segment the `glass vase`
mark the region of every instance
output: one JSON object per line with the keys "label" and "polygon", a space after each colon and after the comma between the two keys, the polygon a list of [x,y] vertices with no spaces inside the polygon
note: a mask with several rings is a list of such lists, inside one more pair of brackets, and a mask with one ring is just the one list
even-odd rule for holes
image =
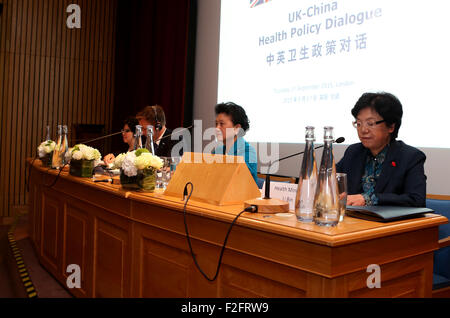
{"label": "glass vase", "polygon": [[123,170],[124,169],[120,169],[120,179],[121,187],[125,189],[131,190],[135,190],[139,189],[138,182],[137,183],[138,176],[134,176],[130,177],[125,174]]}
{"label": "glass vase", "polygon": [[139,187],[140,190],[144,192],[154,192],[156,185],[156,170],[154,169],[144,169],[138,171],[137,179],[137,183]]}
{"label": "glass vase", "polygon": [[45,156],[40,158],[41,161],[43,166],[46,167],[51,167],[52,163],[52,158],[53,154],[52,152],[50,153],[46,153]]}
{"label": "glass vase", "polygon": [[94,165],[94,160],[83,160],[85,159],[79,160],[72,159],[70,162],[70,166],[69,173],[74,176],[88,178],[92,177],[93,173]]}

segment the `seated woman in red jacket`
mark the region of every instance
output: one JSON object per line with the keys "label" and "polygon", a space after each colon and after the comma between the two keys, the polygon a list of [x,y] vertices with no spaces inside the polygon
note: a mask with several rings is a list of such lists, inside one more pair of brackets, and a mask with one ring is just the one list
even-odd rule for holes
{"label": "seated woman in red jacket", "polygon": [[353,124],[356,129],[361,142],[350,146],[346,150],[343,157],[336,165],[337,172],[347,173],[348,191],[347,205],[392,205],[424,207],[426,196],[426,177],[424,173],[424,164],[426,157],[423,152],[402,142],[396,140],[401,123],[403,112],[401,103],[394,95],[387,93],[365,93],[359,99],[351,112],[355,119]]}

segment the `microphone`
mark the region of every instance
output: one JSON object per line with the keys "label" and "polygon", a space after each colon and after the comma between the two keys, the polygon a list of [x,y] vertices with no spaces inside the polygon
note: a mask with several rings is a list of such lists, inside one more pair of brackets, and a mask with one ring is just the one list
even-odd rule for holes
{"label": "microphone", "polygon": [[339,143],[337,144],[342,143],[346,140],[345,139],[344,137],[338,137],[334,142],[335,143]]}
{"label": "microphone", "polygon": [[[104,139],[112,136],[117,135],[123,133],[120,131],[118,132],[117,132],[103,136],[99,137],[83,142],[83,144],[85,144],[90,143],[95,141]],[[155,142],[160,140],[163,139],[167,138],[173,135],[174,134],[178,133],[179,131],[175,132],[177,133],[173,133],[163,137],[158,138]],[[180,131],[192,128],[193,126],[192,124],[191,126],[181,129]]]}
{"label": "microphone", "polygon": [[[268,173],[266,174],[265,191],[265,195],[264,199],[270,199],[270,174]],[[296,153],[279,159],[274,161],[269,165],[268,172],[270,172],[270,169],[273,164],[298,155],[304,154],[305,151],[301,151],[301,152]],[[344,142],[346,138],[342,137],[338,137],[333,143],[337,143],[339,144]],[[324,147],[324,145],[321,145],[316,147],[315,146],[314,150]]]}
{"label": "microphone", "polygon": [[190,129],[195,126],[193,125],[183,128],[176,132],[174,132],[168,135],[159,137],[158,139],[153,142],[156,142],[163,139],[170,137],[175,134],[177,134],[182,131]]}
{"label": "microphone", "polygon": [[[268,170],[270,170],[270,168],[274,163],[290,158],[304,153],[304,151],[303,151],[296,153],[279,159],[272,162],[269,167]],[[339,137],[332,143],[341,143],[345,141],[345,138],[343,137]],[[325,146],[323,145],[321,145],[314,148],[315,150],[321,148]]]}
{"label": "microphone", "polygon": [[82,142],[84,144],[90,143],[95,141],[107,138],[112,136],[117,135],[123,133],[120,131],[118,132],[117,132],[103,136],[99,137],[86,141]]}

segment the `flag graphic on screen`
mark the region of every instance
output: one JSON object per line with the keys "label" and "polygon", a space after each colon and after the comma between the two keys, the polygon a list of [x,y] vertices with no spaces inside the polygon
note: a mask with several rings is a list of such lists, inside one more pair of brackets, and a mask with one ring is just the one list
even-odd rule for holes
{"label": "flag graphic on screen", "polygon": [[257,6],[261,4],[267,3],[268,2],[272,0],[250,0],[250,8],[252,8]]}

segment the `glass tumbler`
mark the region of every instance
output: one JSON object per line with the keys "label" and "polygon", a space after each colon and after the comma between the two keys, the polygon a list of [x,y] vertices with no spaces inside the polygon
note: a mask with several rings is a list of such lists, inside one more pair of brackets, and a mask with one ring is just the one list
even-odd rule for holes
{"label": "glass tumbler", "polygon": [[339,201],[340,217],[339,222],[342,222],[345,214],[347,201],[347,174],[345,173],[336,173],[337,184],[338,188],[339,197]]}

